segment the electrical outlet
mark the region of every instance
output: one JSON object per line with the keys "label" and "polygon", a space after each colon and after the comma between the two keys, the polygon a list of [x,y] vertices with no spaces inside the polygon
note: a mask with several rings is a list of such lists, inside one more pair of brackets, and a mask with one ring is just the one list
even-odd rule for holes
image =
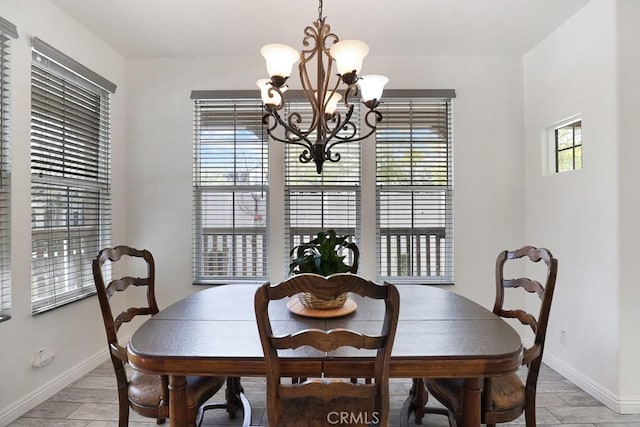
{"label": "electrical outlet", "polygon": [[567,344],[567,334],[565,330],[561,330],[560,333],[560,342],[561,344],[566,346]]}
{"label": "electrical outlet", "polygon": [[48,365],[54,360],[55,354],[51,352],[46,349],[39,349],[34,352],[34,356],[32,366],[36,368],[40,368],[44,367]]}

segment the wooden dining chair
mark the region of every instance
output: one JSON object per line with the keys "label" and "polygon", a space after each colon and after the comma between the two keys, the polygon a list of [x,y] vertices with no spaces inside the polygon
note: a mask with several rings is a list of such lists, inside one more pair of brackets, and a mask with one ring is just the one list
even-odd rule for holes
{"label": "wooden dining chair", "polygon": [[[496,295],[493,313],[503,318],[516,319],[522,324],[530,327],[534,334],[532,345],[524,349],[522,365],[526,367],[527,373],[525,382],[515,373],[509,375],[485,378],[481,400],[481,421],[488,426],[515,420],[524,412],[527,427],[536,427],[536,387],[543,354],[547,327],[557,274],[557,261],[547,249],[527,246],[516,250],[501,252],[497,258],[495,270],[496,282]],[[450,425],[460,424],[462,413],[463,379],[431,379],[424,379],[428,392],[446,407],[445,411],[425,409],[425,412],[446,413],[449,417]],[[537,316],[522,309],[505,309],[505,293],[506,289],[518,289],[538,296],[541,301]],[[521,278],[506,278],[505,267],[509,262],[513,264],[521,259],[535,263],[542,261],[546,266],[544,277],[540,281],[525,277]]]}
{"label": "wooden dining chair", "polygon": [[[152,254],[147,250],[140,250],[125,246],[118,246],[114,248],[103,248],[92,262],[94,279],[105,328],[108,346],[117,381],[119,408],[119,427],[128,427],[129,408],[143,416],[157,419],[157,424],[162,424],[169,416],[169,398],[168,377],[148,374],[136,371],[128,367],[127,349],[118,338],[118,333],[121,326],[139,316],[152,316],[159,312],[155,297],[155,264]],[[235,409],[231,410],[226,404],[211,404],[204,406],[205,402],[218,392],[225,383],[225,378],[211,377],[189,376],[187,382],[188,405],[192,421],[191,425],[200,425],[204,409],[219,408],[226,408],[230,413],[231,418],[235,416]],[[146,306],[133,307],[127,308],[114,317],[115,304],[112,305],[112,297],[119,293],[135,288],[146,288]],[[112,280],[111,275],[104,266],[108,262],[115,263],[127,258],[132,265],[137,260],[146,267],[146,277],[133,277],[127,276]]]}
{"label": "wooden dining chair", "polygon": [[[389,362],[398,320],[399,306],[399,293],[393,284],[378,285],[359,276],[347,273],[337,274],[326,277],[309,273],[294,276],[275,286],[266,283],[255,292],[255,313],[267,368],[267,407],[268,425],[273,427],[292,426],[309,427],[326,426],[338,423],[359,426],[389,426]],[[350,292],[365,297],[384,301],[385,309],[384,319],[373,334],[342,328],[327,331],[320,329],[289,330],[286,334],[274,333],[269,315],[269,302],[295,296],[298,292],[313,292],[322,298],[332,298],[343,292]],[[324,353],[347,347],[355,348],[360,357],[372,357],[375,350],[375,364],[370,383],[352,383],[348,378],[332,378],[330,373],[323,370],[321,378],[309,378],[298,383],[290,384],[282,382],[283,359],[279,353],[289,349],[295,349],[303,346],[308,346]],[[350,352],[345,363],[357,361],[357,357]],[[344,356],[335,356],[334,360],[338,361]],[[289,327],[294,323],[286,322]]]}

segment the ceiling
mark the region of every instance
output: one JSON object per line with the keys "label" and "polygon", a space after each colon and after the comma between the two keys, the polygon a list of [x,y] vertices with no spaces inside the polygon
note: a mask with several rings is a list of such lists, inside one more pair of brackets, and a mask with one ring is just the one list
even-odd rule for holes
{"label": "ceiling", "polygon": [[[51,1],[126,57],[255,56],[264,43],[278,42],[289,44],[297,49],[302,47],[303,29],[318,17],[318,4],[316,0],[53,0]],[[348,0],[324,0],[324,14],[333,31],[342,39],[356,38],[368,42],[372,55],[392,56],[399,55],[523,55],[590,0]]]}

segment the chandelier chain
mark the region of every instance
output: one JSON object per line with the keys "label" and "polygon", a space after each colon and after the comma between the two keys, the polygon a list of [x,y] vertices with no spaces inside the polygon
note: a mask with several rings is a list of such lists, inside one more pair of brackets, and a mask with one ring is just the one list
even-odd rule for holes
{"label": "chandelier chain", "polygon": [[318,13],[318,21],[321,21],[323,17],[323,0],[319,0]]}

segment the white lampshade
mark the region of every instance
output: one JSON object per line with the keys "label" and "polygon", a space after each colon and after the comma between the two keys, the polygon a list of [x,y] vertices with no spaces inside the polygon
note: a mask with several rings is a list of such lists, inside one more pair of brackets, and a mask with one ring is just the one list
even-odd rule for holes
{"label": "white lampshade", "polygon": [[356,74],[360,72],[363,60],[369,52],[369,47],[364,42],[356,40],[344,40],[336,43],[330,49],[330,55],[336,62],[338,73],[342,75],[353,72],[355,70]]}
{"label": "white lampshade", "polygon": [[[324,109],[325,113],[331,115],[336,111],[338,102],[342,99],[342,95],[336,92],[334,92],[331,96],[327,102],[326,99],[326,94],[325,97]],[[315,95],[317,99],[317,91]]]}
{"label": "white lampshade", "polygon": [[361,91],[361,95],[364,102],[381,99],[384,87],[389,80],[386,76],[380,75],[375,75],[365,75],[360,78],[357,83]]}
{"label": "white lampshade", "polygon": [[289,46],[282,44],[266,44],[260,50],[260,52],[265,59],[268,73],[270,77],[278,76],[285,78],[290,77],[293,65],[300,59],[299,52]]}

